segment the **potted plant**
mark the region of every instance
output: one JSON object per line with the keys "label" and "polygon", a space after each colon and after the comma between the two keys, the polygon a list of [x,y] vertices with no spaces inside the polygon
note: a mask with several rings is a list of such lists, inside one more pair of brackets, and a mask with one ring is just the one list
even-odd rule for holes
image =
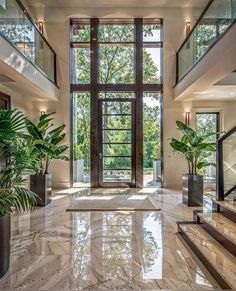
{"label": "potted plant", "polygon": [[10,215],[15,209],[18,213],[32,209],[36,203],[35,194],[25,187],[26,179],[26,175],[37,167],[37,160],[31,149],[27,147],[27,142],[24,136],[24,133],[26,117],[18,110],[0,110],[0,154],[2,162],[0,172],[0,278],[6,273],[9,267],[10,251]]}
{"label": "potted plant", "polygon": [[183,202],[189,206],[201,206],[203,201],[203,176],[198,173],[199,170],[210,165],[214,165],[216,164],[207,162],[207,157],[209,157],[212,153],[216,151],[216,143],[208,142],[209,137],[218,133],[212,132],[205,134],[199,133],[182,122],[180,121],[176,121],[177,129],[181,132],[182,136],[181,140],[174,139],[176,138],[171,138],[170,145],[175,151],[184,154],[188,165],[188,174],[183,175]]}
{"label": "potted plant", "polygon": [[38,158],[40,166],[36,174],[30,176],[30,188],[33,192],[37,194],[37,206],[45,206],[50,202],[50,198],[52,190],[52,176],[49,172],[49,167],[52,160],[64,160],[69,161],[68,157],[63,154],[70,147],[67,145],[61,145],[61,143],[65,137],[64,128],[65,130],[65,125],[63,124],[58,127],[54,128],[52,123],[54,112],[46,114],[46,112],[40,116],[39,121],[36,125],[28,120],[27,125],[28,132],[30,136],[30,143],[34,145],[36,154]]}

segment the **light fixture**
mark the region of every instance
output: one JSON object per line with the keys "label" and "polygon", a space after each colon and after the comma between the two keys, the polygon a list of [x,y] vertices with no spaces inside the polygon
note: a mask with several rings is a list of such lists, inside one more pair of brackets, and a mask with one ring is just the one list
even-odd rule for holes
{"label": "light fixture", "polygon": [[40,111],[41,116],[46,114],[46,111]]}
{"label": "light fixture", "polygon": [[190,124],[190,113],[191,112],[187,111],[185,113],[185,123],[188,127]]}
{"label": "light fixture", "polygon": [[15,43],[15,44],[20,51],[26,55],[30,55],[31,51],[30,43],[22,42],[19,42]]}
{"label": "light fixture", "polygon": [[185,23],[186,37],[188,36],[191,30],[191,23],[192,22],[188,21],[186,22]]}
{"label": "light fixture", "polygon": [[39,23],[38,21],[38,26],[39,30],[43,35],[44,31],[44,24],[41,20]]}

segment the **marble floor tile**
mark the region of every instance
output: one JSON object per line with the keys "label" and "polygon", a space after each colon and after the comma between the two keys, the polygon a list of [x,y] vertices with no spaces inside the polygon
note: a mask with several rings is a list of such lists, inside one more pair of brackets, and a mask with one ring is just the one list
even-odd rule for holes
{"label": "marble floor tile", "polygon": [[201,252],[204,256],[210,262],[212,266],[217,266],[217,269],[220,274],[232,288],[234,291],[236,287],[236,261],[235,257],[230,255],[227,251],[220,247],[215,240],[198,225],[196,224],[185,224],[180,226],[184,231],[189,238]]}
{"label": "marble floor tile", "polygon": [[[86,195],[98,195],[98,191],[84,189],[76,192],[59,191],[54,194],[51,204],[44,208],[37,208],[34,212],[18,216],[13,214],[12,221],[11,261],[9,271],[0,281],[0,289],[69,290],[87,289],[92,290],[166,289],[187,290],[209,290],[218,289],[219,287],[212,278],[202,267],[197,264],[176,234],[176,220],[192,219],[192,208],[188,208],[181,203],[181,195],[174,191],[150,190],[150,196],[160,207],[162,211],[126,211],[114,212],[110,211],[102,212],[91,211],[85,212],[66,212],[67,207],[79,197]],[[128,188],[127,194],[140,194],[147,192]],[[104,195],[114,195],[115,191],[104,192]],[[120,191],[117,195],[123,195]]]}

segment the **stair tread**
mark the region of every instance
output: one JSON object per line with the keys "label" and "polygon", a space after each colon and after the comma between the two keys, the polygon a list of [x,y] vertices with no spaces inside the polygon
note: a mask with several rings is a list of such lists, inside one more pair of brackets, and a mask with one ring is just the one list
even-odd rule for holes
{"label": "stair tread", "polygon": [[199,216],[206,222],[221,234],[229,240],[236,245],[236,224],[230,220],[228,219],[220,213],[204,212],[205,213],[200,213]]}
{"label": "stair tread", "polygon": [[229,201],[216,201],[217,204],[225,208],[226,208],[231,211],[236,213],[236,201],[231,201],[231,200]]}
{"label": "stair tread", "polygon": [[232,288],[236,288],[236,259],[230,255],[225,251],[223,247],[218,244],[207,232],[202,229],[200,225],[196,224],[180,224],[180,227],[185,234],[199,250],[209,262],[225,280]]}

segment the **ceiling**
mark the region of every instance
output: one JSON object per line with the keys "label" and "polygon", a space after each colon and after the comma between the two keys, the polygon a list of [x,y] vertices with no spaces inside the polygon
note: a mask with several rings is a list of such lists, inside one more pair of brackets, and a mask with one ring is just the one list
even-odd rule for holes
{"label": "ceiling", "polygon": [[30,6],[57,7],[101,7],[99,8],[106,7],[200,7],[204,7],[208,4],[208,0],[26,0]]}

